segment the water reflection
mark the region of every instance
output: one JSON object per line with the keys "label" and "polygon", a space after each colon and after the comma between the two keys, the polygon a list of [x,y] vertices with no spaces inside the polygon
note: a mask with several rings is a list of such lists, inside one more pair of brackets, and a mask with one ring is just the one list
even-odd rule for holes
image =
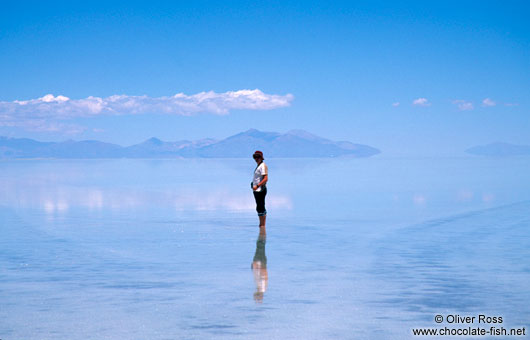
{"label": "water reflection", "polygon": [[[166,187],[153,189],[148,186],[137,188],[129,186],[116,186],[111,184],[84,183],[80,180],[77,184],[66,183],[60,179],[42,180],[28,176],[13,174],[6,176],[0,172],[0,205],[19,208],[39,208],[50,214],[64,213],[73,208],[87,208],[91,210],[101,210],[107,208],[114,210],[156,206],[173,208],[177,211],[213,211],[217,210],[230,211],[252,211],[256,208],[253,199],[249,199],[247,188],[243,190],[236,190],[229,188],[208,189],[199,187],[193,188],[182,187],[178,188]],[[291,210],[293,206],[290,196],[282,195],[278,195],[268,198],[267,205],[278,210]],[[58,167],[56,172],[65,172],[63,168]],[[220,201],[219,197],[224,197]]]}
{"label": "water reflection", "polygon": [[256,242],[256,249],[251,267],[252,269],[256,286],[256,290],[254,294],[254,300],[258,303],[262,303],[263,301],[264,294],[267,288],[268,282],[267,259],[265,252],[266,236],[265,230],[260,228],[260,232],[258,238]]}
{"label": "water reflection", "polygon": [[[374,244],[377,265],[372,266],[371,271],[380,283],[381,292],[374,301],[377,306],[384,306],[394,310],[402,308],[412,312],[431,314],[443,310],[459,313],[487,310],[499,310],[505,301],[511,301],[511,310],[504,311],[506,317],[510,313],[510,320],[523,320],[521,310],[527,312],[528,291],[521,288],[528,285],[529,280],[527,260],[530,253],[530,237],[528,233],[530,202],[526,201],[498,207],[479,210],[437,218],[404,228],[400,228]],[[502,277],[502,286],[497,283]]]}

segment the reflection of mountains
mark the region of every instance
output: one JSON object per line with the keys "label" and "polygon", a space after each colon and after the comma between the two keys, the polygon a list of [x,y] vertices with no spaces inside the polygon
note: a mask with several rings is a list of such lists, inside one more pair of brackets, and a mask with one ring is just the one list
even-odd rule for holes
{"label": "reflection of mountains", "polygon": [[204,139],[194,141],[184,140],[173,142],[166,142],[156,138],[151,138],[139,144],[126,147],[94,140],[76,141],[70,140],[62,142],[42,142],[25,138],[14,138],[0,137],[0,158],[170,158],[181,157],[192,158],[196,157],[215,158],[247,158],[257,149],[261,149],[269,157],[334,157],[341,156],[368,157],[376,154],[381,151],[366,145],[356,144],[344,141],[336,142],[319,137],[302,130],[293,130],[283,134],[272,132],[266,132],[250,129],[250,130],[231,136],[222,140]]}

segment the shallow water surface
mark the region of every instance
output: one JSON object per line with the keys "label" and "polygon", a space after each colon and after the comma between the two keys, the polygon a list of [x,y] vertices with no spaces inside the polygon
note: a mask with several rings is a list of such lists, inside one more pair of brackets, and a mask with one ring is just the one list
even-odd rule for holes
{"label": "shallow water surface", "polygon": [[0,162],[0,339],[21,339],[313,339],[412,339],[412,327],[436,327],[434,315],[503,315],[505,327],[527,326],[530,315],[530,234],[530,160],[522,159],[445,158],[441,159],[396,159],[377,157],[366,159],[270,159],[267,234],[260,236],[249,185],[253,168],[252,160],[23,160]]}

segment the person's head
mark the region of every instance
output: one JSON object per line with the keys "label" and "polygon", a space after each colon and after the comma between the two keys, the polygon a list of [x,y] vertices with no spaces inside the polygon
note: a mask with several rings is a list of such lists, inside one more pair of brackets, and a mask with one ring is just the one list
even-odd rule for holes
{"label": "person's head", "polygon": [[263,153],[260,151],[255,151],[253,155],[253,159],[258,163],[262,162],[264,160]]}

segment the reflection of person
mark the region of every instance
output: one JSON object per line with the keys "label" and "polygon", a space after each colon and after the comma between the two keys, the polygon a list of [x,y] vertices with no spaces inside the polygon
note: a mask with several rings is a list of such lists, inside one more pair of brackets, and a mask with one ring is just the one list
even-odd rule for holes
{"label": "reflection of person", "polygon": [[267,263],[267,259],[265,253],[265,249],[266,237],[265,233],[260,231],[258,239],[256,243],[256,249],[255,253],[251,267],[253,271],[254,278],[256,285],[256,291],[254,294],[254,300],[259,303],[263,302],[263,297],[265,292],[267,288],[268,280]]}
{"label": "reflection of person", "polygon": [[267,193],[267,189],[266,184],[268,180],[268,170],[267,166],[264,162],[263,152],[259,151],[254,151],[253,157],[257,164],[254,174],[252,184],[253,193],[255,198],[256,204],[256,208],[259,218],[259,227],[265,229],[266,217],[267,212],[265,208],[265,197]]}

